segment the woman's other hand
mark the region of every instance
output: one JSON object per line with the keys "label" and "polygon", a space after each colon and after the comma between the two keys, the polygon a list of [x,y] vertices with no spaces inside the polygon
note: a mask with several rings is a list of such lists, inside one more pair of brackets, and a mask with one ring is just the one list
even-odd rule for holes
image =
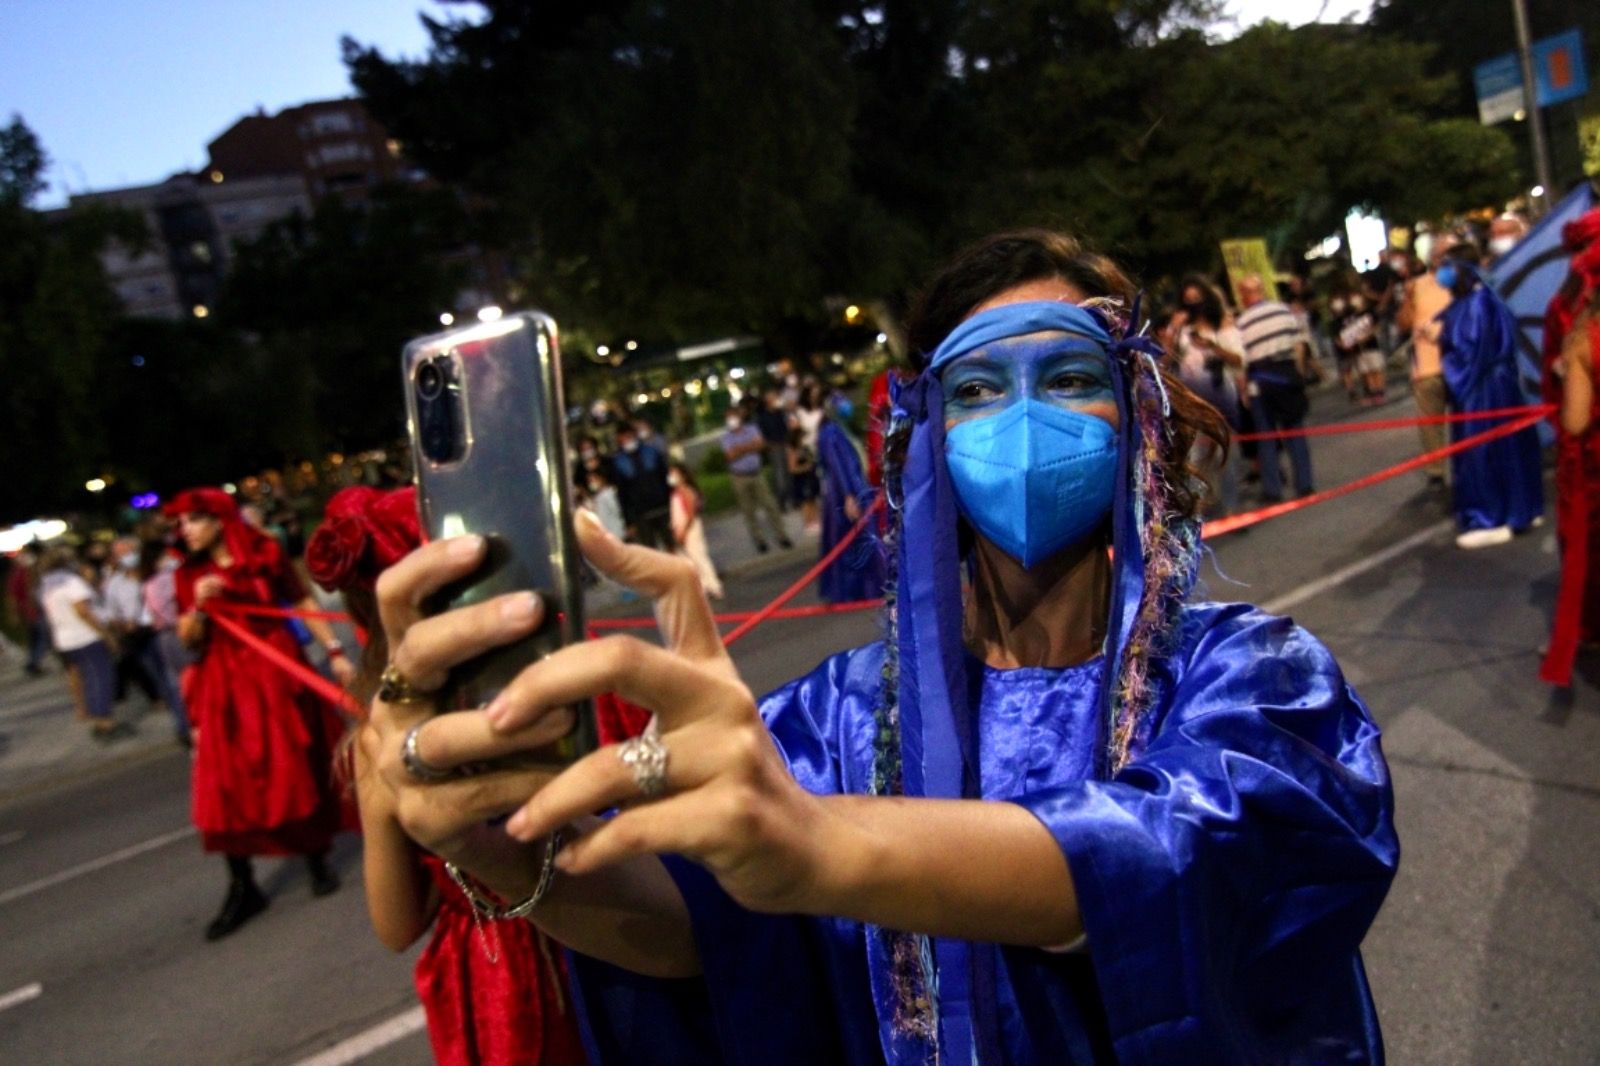
{"label": "woman's other hand", "polygon": [[813,909],[822,897],[830,826],[836,821],[822,803],[795,782],[760,718],[754,700],[723,645],[691,561],[620,542],[593,520],[580,520],[577,532],[585,556],[603,575],[652,598],[666,647],[622,635],[566,647],[526,669],[486,712],[496,732],[509,740],[577,701],[610,690],[655,712],[668,755],[664,797],[645,802],[633,772],[612,745],[588,755],[532,796],[506,827],[515,838],[532,841],[593,812],[619,807],[622,811],[565,847],[557,864],[577,876],[641,855],[680,854],[710,869],[733,898],[754,911],[801,911]]}

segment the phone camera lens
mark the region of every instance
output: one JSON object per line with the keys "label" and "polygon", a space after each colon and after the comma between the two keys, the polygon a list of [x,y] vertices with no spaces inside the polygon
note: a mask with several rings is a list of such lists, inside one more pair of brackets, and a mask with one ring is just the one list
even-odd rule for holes
{"label": "phone camera lens", "polygon": [[437,399],[443,392],[446,378],[435,360],[423,364],[418,370],[416,379],[419,396],[425,400]]}

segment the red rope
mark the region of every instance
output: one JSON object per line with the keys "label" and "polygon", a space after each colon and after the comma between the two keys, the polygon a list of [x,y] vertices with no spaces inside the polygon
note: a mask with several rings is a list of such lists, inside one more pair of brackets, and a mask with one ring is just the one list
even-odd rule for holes
{"label": "red rope", "polygon": [[318,695],[353,716],[360,717],[365,713],[364,708],[342,688],[321,675],[302,661],[289,655],[250,631],[247,627],[219,612],[207,610],[207,615],[211,620]]}
{"label": "red rope", "polygon": [[1537,412],[1521,419],[1472,436],[1450,445],[1422,454],[1393,467],[1373,473],[1336,488],[1322,491],[1294,500],[1208,522],[1202,527],[1202,536],[1208,538],[1225,534],[1369,487],[1428,465],[1436,461],[1491,441],[1513,435],[1537,424],[1544,416],[1542,408]]}
{"label": "red rope", "polygon": [[746,619],[723,638],[724,646],[730,646],[780,610],[795,596],[819,577],[826,568],[839,558],[862,532],[884,504],[884,496],[880,494],[839,542],[797,581],[781,593],[767,605]]}
{"label": "red rope", "polygon": [[1271,439],[1283,439],[1409,428],[1427,425],[1438,425],[1487,419],[1509,418],[1537,414],[1541,417],[1554,411],[1554,405],[1530,405],[1469,413],[1453,413],[1443,415],[1361,422],[1348,422],[1286,430],[1233,435],[1231,439],[1236,442],[1259,441]]}

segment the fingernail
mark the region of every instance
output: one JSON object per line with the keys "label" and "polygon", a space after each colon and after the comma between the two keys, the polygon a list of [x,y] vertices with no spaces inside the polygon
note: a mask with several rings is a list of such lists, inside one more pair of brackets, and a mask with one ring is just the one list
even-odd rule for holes
{"label": "fingernail", "polygon": [[561,849],[556,855],[554,859],[554,865],[564,872],[569,871],[576,860],[570,846]]}
{"label": "fingernail", "polygon": [[529,824],[529,818],[524,810],[518,809],[505,824],[505,829],[508,834],[519,839],[526,839],[526,834]]}
{"label": "fingernail", "polygon": [[484,713],[491,725],[498,726],[502,724],[509,711],[509,702],[503,694],[499,694],[484,708]]}
{"label": "fingernail", "polygon": [[450,556],[457,559],[469,559],[477,556],[483,545],[483,537],[474,534],[461,536],[451,539],[448,550]]}
{"label": "fingernail", "polygon": [[577,511],[578,519],[588,525],[594,533],[606,539],[615,539],[611,533],[593,512],[586,509],[581,509]]}
{"label": "fingernail", "polygon": [[501,616],[504,621],[513,624],[525,624],[534,617],[538,602],[535,594],[530,591],[511,595],[501,603]]}

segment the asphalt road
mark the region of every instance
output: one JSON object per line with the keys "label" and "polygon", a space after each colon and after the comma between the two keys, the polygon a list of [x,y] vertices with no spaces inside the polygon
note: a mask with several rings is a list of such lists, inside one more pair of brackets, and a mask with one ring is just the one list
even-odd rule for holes
{"label": "asphalt road", "polygon": [[[1411,475],[1217,541],[1205,591],[1214,598],[1249,600],[1291,614],[1328,643],[1380,721],[1395,780],[1404,857],[1400,875],[1364,950],[1392,1061],[1399,1064],[1600,1063],[1600,1013],[1593,1009],[1600,959],[1600,661],[1586,663],[1571,699],[1551,697],[1535,677],[1553,592],[1557,557],[1548,527],[1497,549],[1465,554],[1451,547],[1442,502]],[[173,754],[0,806],[0,1063],[298,1063],[390,1022],[392,1033],[416,1025],[409,956],[391,956],[369,935],[360,897],[357,842],[346,839],[337,854],[347,888],[329,899],[314,900],[298,865],[269,860],[260,866],[274,905],[265,915],[219,945],[200,940],[225,886],[220,860],[202,855],[187,827],[187,763]],[[736,647],[736,659],[756,690],[779,684],[832,652],[875,636],[876,619],[864,615],[769,623]],[[1392,432],[1317,440],[1315,454],[1321,488],[1391,464],[1415,452],[1412,434]],[[793,566],[735,582],[727,607],[758,606],[798,574]],[[427,1063],[426,1037],[414,1030],[366,1055],[321,1062]],[[1322,399],[1326,417],[1343,416],[1342,401]]]}

